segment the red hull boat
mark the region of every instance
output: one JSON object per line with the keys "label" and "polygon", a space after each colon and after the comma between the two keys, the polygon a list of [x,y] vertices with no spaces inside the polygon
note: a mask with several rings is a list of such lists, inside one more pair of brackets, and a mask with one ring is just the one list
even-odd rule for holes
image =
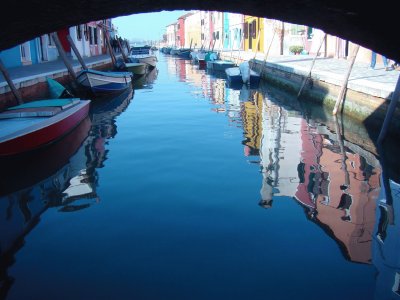
{"label": "red hull boat", "polygon": [[90,100],[81,100],[74,97],[69,99],[61,99],[39,100],[8,108],[6,111],[0,113],[0,156],[6,156],[19,154],[37,149],[57,140],[68,133],[78,125],[88,114],[89,110]]}

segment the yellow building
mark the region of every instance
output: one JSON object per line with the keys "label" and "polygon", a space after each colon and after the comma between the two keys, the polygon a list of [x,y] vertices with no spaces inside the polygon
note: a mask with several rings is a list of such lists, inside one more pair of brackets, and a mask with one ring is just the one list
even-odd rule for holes
{"label": "yellow building", "polygon": [[245,51],[249,50],[255,52],[264,52],[264,22],[263,18],[244,15],[244,49]]}
{"label": "yellow building", "polygon": [[200,12],[197,11],[192,14],[187,15],[184,21],[185,31],[185,43],[184,47],[188,49],[191,45],[192,50],[194,48],[200,48],[201,44],[202,44],[201,39],[201,23]]}

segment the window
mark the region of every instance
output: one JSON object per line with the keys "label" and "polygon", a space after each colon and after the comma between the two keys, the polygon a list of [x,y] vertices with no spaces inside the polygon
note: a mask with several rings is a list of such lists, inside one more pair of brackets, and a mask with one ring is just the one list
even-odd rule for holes
{"label": "window", "polygon": [[313,28],[311,27],[307,27],[307,39],[312,39],[313,35]]}
{"label": "window", "polygon": [[244,27],[244,38],[247,39],[248,37],[249,30],[249,26],[248,22],[245,22]]}
{"label": "window", "polygon": [[253,29],[252,34],[251,32],[253,38],[256,38],[257,36],[257,24],[256,20],[253,20],[252,23],[252,31]]}
{"label": "window", "polygon": [[86,23],[84,26],[84,32],[85,40],[88,41],[89,37],[88,26]]}
{"label": "window", "polygon": [[94,44],[98,44],[98,43],[97,28],[93,28],[94,32]]}
{"label": "window", "polygon": [[76,27],[76,33],[77,39],[78,41],[82,40],[81,27],[82,26],[78,25]]}
{"label": "window", "polygon": [[50,35],[51,34],[47,34],[48,45],[51,46],[55,46],[55,44],[53,40]]}
{"label": "window", "polygon": [[252,39],[253,35],[253,23],[248,23],[248,32],[247,34],[249,39],[251,37]]}

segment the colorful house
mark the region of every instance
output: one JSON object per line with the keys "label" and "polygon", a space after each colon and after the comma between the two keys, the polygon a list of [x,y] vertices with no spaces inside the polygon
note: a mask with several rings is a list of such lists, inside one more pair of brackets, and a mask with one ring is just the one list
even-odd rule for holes
{"label": "colorful house", "polygon": [[176,47],[176,32],[175,30],[177,26],[177,22],[175,22],[171,24],[166,26],[166,32],[167,46],[172,47]]}
{"label": "colorful house", "polygon": [[200,48],[201,44],[201,16],[199,11],[198,11],[189,15],[184,19],[185,37],[185,48],[189,48],[191,45],[191,48]]}
{"label": "colorful house", "polygon": [[228,23],[227,21],[228,33],[228,39],[229,49],[236,50],[241,50],[243,49],[242,45],[243,39],[243,26],[244,18],[242,14],[230,13],[228,13],[227,15]]}
{"label": "colorful house", "polygon": [[205,49],[211,49],[213,45],[213,25],[211,19],[211,12],[207,11],[202,11],[200,12],[201,16],[201,31],[202,47]]}
{"label": "colorful house", "polygon": [[263,18],[256,17],[250,16],[244,16],[244,50],[247,51],[249,50],[255,52],[264,52],[264,23]]}
{"label": "colorful house", "polygon": [[223,35],[224,31],[224,17],[222,12],[212,12],[211,14],[211,18],[213,26],[212,25],[214,43],[213,44],[215,50],[221,50],[223,49],[224,39]]}

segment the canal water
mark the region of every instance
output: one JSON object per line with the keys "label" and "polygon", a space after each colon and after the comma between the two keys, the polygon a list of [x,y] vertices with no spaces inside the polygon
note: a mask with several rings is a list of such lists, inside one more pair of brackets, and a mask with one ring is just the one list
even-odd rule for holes
{"label": "canal water", "polygon": [[228,88],[221,74],[210,74],[187,61],[159,53],[157,69],[135,85],[135,89],[113,98],[93,101],[90,116],[65,138],[47,148],[23,158],[2,162],[0,210],[0,297],[8,299],[394,299],[400,294],[398,202],[400,188],[395,160],[386,163],[370,137],[375,135],[359,124],[346,120],[333,120],[328,111],[295,101],[283,92],[264,84],[257,90]]}

